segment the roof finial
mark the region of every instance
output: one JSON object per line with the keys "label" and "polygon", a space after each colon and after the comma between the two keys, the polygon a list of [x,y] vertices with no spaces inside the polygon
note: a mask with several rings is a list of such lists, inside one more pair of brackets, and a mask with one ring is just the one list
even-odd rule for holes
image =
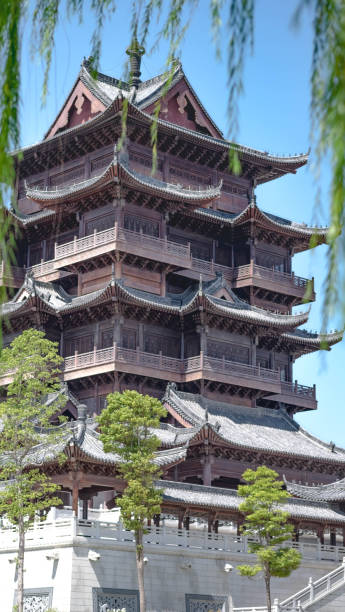
{"label": "roof finial", "polygon": [[135,25],[132,41],[126,52],[129,56],[130,60],[130,78],[129,80],[131,85],[137,88],[140,82],[141,82],[140,77],[141,73],[140,69],[141,63],[141,58],[145,51],[144,47],[139,44],[137,37],[137,28]]}
{"label": "roof finial", "polygon": [[87,406],[84,404],[79,404],[78,408],[77,417],[78,421],[84,423],[86,422],[87,414]]}

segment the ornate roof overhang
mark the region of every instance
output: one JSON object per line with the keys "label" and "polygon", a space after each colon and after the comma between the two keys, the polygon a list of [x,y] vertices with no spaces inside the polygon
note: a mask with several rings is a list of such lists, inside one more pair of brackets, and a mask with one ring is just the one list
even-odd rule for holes
{"label": "ornate roof overhang", "polygon": [[[244,169],[249,165],[251,176],[256,178],[257,183],[265,182],[289,173],[295,173],[297,169],[306,164],[308,159],[308,154],[289,157],[272,156],[267,153],[187,129],[164,120],[158,118],[158,149],[163,152],[169,151],[174,154],[190,149],[190,155],[195,154],[196,148],[205,150],[205,154],[199,159],[199,163],[209,164],[220,169],[226,170],[228,166],[229,150],[235,150],[238,154]],[[22,155],[21,165],[21,176],[26,176],[34,171],[39,171],[57,164],[83,155],[87,146],[89,151],[115,142],[121,131],[121,113],[123,106],[123,98],[118,95],[103,112],[86,122],[56,135],[41,142],[13,152],[13,156]],[[128,101],[127,132],[131,140],[135,140],[140,131],[140,140],[149,146],[151,141],[150,129],[154,118],[134,104]]]}
{"label": "ornate roof overhang", "polygon": [[142,175],[129,168],[127,156],[123,150],[119,153],[115,152],[113,160],[101,174],[72,185],[52,190],[44,190],[27,187],[25,196],[45,207],[54,208],[58,205],[65,204],[72,207],[77,202],[87,197],[111,184],[123,186],[147,193],[155,197],[165,199],[171,202],[181,203],[184,207],[190,205],[194,207],[210,203],[220,197],[222,183],[215,187],[211,187],[201,190],[193,190],[174,184],[164,182],[146,175]]}
{"label": "ornate roof overhang", "polygon": [[299,498],[316,502],[320,501],[341,502],[345,502],[345,478],[328,484],[322,485],[308,486],[290,482],[284,477],[285,484],[287,489],[290,494]]}
{"label": "ornate roof overhang", "polygon": [[[194,509],[197,513],[201,509],[205,511],[210,510],[215,511],[221,515],[225,515],[233,513],[240,514],[239,509],[239,505],[244,499],[238,496],[237,491],[230,489],[182,483],[171,481],[162,480],[156,482],[156,487],[163,491],[163,506],[178,507],[188,508],[191,515]],[[345,525],[345,513],[331,507],[327,504],[322,502],[318,503],[308,502],[296,499],[290,499],[282,506],[283,510],[287,512],[293,520],[307,520],[318,523],[325,523]]]}
{"label": "ornate roof overhang", "polygon": [[327,444],[308,433],[283,410],[276,411],[271,409],[259,408],[252,409],[230,405],[208,399],[200,395],[177,391],[176,385],[170,383],[167,387],[163,401],[168,411],[180,420],[185,429],[181,435],[176,427],[162,433],[166,445],[189,443],[190,440],[196,440],[197,436],[204,435],[206,426],[208,433],[212,430],[212,440],[216,443],[226,444],[234,449],[238,448],[250,453],[254,450],[276,457],[297,458],[307,461],[312,461],[316,469],[323,464],[338,464],[339,468],[344,469],[345,465],[345,450],[340,448],[333,449]]}
{"label": "ornate roof overhang", "polygon": [[39,281],[27,276],[23,286],[17,293],[12,301],[1,306],[2,316],[15,317],[34,308],[53,314],[59,318],[77,311],[84,311],[108,303],[112,304],[116,301],[151,309],[174,315],[179,318],[202,309],[221,317],[227,317],[244,322],[257,328],[268,328],[279,332],[293,328],[306,322],[310,312],[292,315],[274,314],[251,305],[241,300],[228,288],[232,301],[215,298],[214,293],[225,284],[221,276],[209,283],[205,283],[198,287],[189,289],[180,297],[173,294],[163,297],[125,286],[121,279],[112,279],[104,288],[82,296],[73,297],[66,293],[63,288],[53,284]]}
{"label": "ornate roof overhang", "polygon": [[331,350],[331,347],[339,342],[343,339],[344,331],[335,331],[330,333],[320,334],[309,332],[307,330],[297,329],[290,332],[284,332],[278,336],[271,335],[266,337],[261,337],[259,343],[259,347],[264,347],[270,350],[283,351],[292,354],[297,357],[320,350]]}
{"label": "ornate roof overhang", "polygon": [[[311,244],[314,246],[326,243],[328,231],[328,227],[312,227],[305,224],[296,223],[269,213],[262,211],[253,200],[241,213],[237,214],[204,208],[200,208],[192,211],[185,211],[189,218],[207,224],[211,223],[218,228],[218,232],[226,236],[230,230],[231,235],[241,233],[245,236],[253,234],[260,239],[266,237],[270,243],[275,240],[278,243],[282,243],[291,248],[297,253],[310,248]],[[178,213],[175,214],[176,219],[172,218],[173,222],[179,223]]]}

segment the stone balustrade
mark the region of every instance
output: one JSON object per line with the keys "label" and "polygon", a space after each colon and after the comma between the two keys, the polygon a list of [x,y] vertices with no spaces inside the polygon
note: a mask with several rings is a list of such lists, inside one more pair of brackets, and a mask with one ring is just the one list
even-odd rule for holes
{"label": "stone balustrade", "polygon": [[[96,520],[80,519],[74,516],[39,522],[35,522],[26,534],[26,548],[37,548],[57,546],[67,543],[74,538],[88,538],[88,541],[97,540],[112,542],[117,545],[134,545],[134,536],[133,532],[125,530],[120,522],[114,523],[103,520]],[[159,527],[154,526],[148,527],[144,539],[145,546],[156,546],[168,549],[178,548],[193,551],[215,551],[235,555],[244,555],[248,554],[249,539],[244,536],[236,536],[229,533],[219,533],[209,532],[205,529],[181,529],[163,526]],[[345,554],[345,547],[341,546],[322,545],[319,543],[291,542],[287,544],[299,551],[304,559],[309,560],[334,562],[339,563]],[[0,551],[15,550],[17,545],[17,531],[15,527],[1,527],[0,532]],[[330,586],[334,585],[335,581],[341,577],[338,568],[330,576]],[[317,580],[314,584],[316,594],[324,587],[324,583]],[[310,585],[297,595],[304,594],[309,589]]]}

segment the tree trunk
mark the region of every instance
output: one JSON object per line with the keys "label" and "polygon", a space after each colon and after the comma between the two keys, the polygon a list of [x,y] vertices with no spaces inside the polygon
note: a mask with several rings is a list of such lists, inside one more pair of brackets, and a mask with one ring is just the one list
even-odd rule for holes
{"label": "tree trunk", "polygon": [[143,550],[143,529],[141,528],[135,532],[136,552],[136,557],[138,580],[139,592],[140,608],[140,612],[146,612],[145,594],[144,587],[144,566],[143,557],[144,559]]}
{"label": "tree trunk", "polygon": [[267,569],[265,571],[265,580],[266,594],[267,608],[267,612],[271,612],[271,600],[270,581],[270,575]]}
{"label": "tree trunk", "polygon": [[17,571],[18,575],[17,598],[17,606],[18,612],[23,612],[24,607],[23,603],[24,597],[24,559],[25,539],[24,522],[23,517],[20,517],[18,523],[18,533],[19,541],[18,548]]}

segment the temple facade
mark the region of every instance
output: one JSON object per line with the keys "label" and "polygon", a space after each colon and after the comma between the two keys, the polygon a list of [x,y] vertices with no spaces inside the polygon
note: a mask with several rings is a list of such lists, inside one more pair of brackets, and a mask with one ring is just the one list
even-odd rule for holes
{"label": "temple facade", "polygon": [[[23,330],[34,326],[59,343],[64,362],[61,392],[66,394],[67,461],[62,465],[44,448],[37,449],[38,462],[61,487],[65,511],[74,510],[73,537],[83,538],[93,516],[102,521],[102,512],[112,512],[124,485],[116,471],[117,457],[104,453],[93,418],[103,409],[109,392],[131,389],[163,399],[169,416],[157,432],[162,444],[156,459],[162,470],[162,479],[156,485],[164,490],[162,514],[150,528],[156,539],[169,524],[184,560],[177,563],[187,571],[192,536],[206,539],[196,562],[216,586],[186,582],[178,603],[163,607],[152,581],[149,599],[152,611],[196,612],[231,609],[233,591],[202,564],[205,559],[219,563],[247,553],[245,539],[240,535],[241,517],[236,489],[246,468],[266,464],[283,476],[293,496],[286,505],[295,528],[295,546],[309,546],[318,576],[326,572],[329,562],[340,561],[345,540],[345,509],[342,485],[332,484],[345,476],[345,450],[318,440],[300,427],[293,417],[297,412],[317,409],[316,389],[293,379],[294,360],[316,350],[327,349],[342,339],[342,332],[320,335],[306,331],[310,302],[315,301],[314,281],[293,274],[293,255],[326,242],[327,228],[314,228],[265,212],[256,200],[255,186],[296,171],[307,163],[307,156],[279,157],[228,142],[206,111],[179,64],[175,65],[172,80],[165,74],[140,82],[140,52],[129,49],[133,79],[129,84],[98,72],[94,78],[86,60],[60,113],[42,140],[15,153],[17,208],[8,212],[19,233],[16,266],[1,268],[1,283],[7,287],[11,299],[2,306],[3,339],[6,345]],[[32,596],[46,609],[53,604],[64,610],[99,612],[104,605],[120,607],[123,587],[126,610],[138,611],[136,576],[126,583],[115,577],[90,581],[89,603],[80,608],[73,593],[69,600],[54,598],[51,578],[42,585],[41,598],[34,578]],[[152,113],[159,102],[157,157],[153,165],[151,142]],[[259,591],[243,594],[240,577],[236,577],[237,605],[255,605]],[[236,148],[242,168],[237,177],[229,169],[229,151]],[[129,547],[128,539],[117,536],[114,558]],[[126,134],[123,138],[122,112],[126,108]],[[9,381],[4,375],[0,382],[4,388]],[[324,496],[313,495],[313,491],[325,491]],[[307,580],[303,569],[301,587]]]}

